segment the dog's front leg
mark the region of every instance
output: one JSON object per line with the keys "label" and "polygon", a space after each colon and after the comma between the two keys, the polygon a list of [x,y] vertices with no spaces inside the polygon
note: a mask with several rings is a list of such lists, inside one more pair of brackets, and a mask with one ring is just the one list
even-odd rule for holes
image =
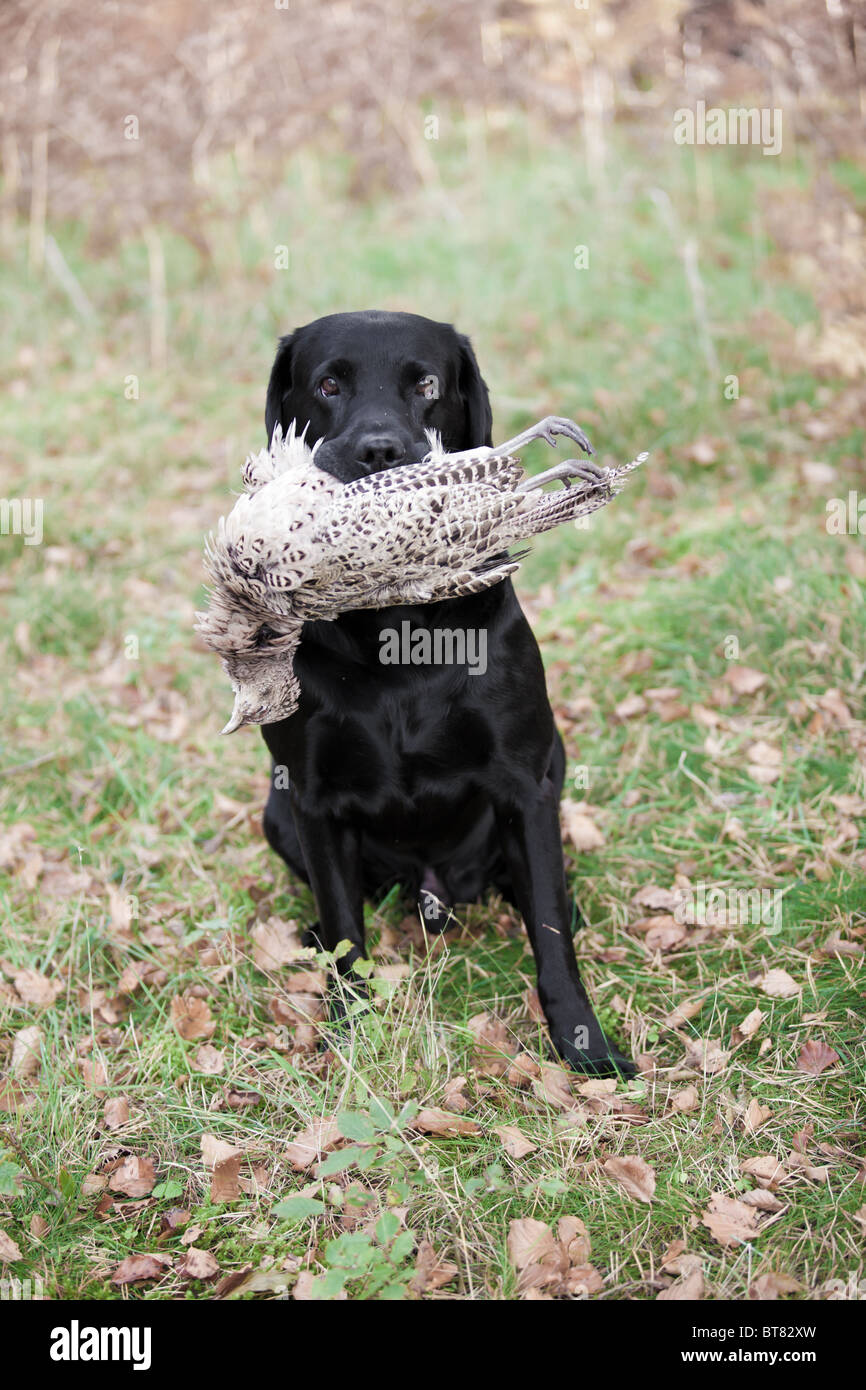
{"label": "dog's front leg", "polygon": [[558,797],[552,782],[546,777],[541,785],[533,788],[520,802],[496,808],[497,825],[516,901],[523,916],[536,962],[539,998],[556,1052],[577,1069],[595,1075],[615,1074],[634,1075],[635,1067],[606,1038],[596,1017],[579,973],[570,929],[558,810]]}
{"label": "dog's front leg", "polygon": [[331,817],[310,816],[296,806],[293,818],[318,912],[318,921],[311,933],[314,944],[333,952],[341,941],[349,941],[351,948],[337,961],[337,970],[343,981],[342,988],[336,980],[330,992],[331,1019],[336,1022],[345,1015],[346,993],[363,996],[366,992],[360,979],[352,969],[354,962],[365,955],[360,835],[359,831]]}

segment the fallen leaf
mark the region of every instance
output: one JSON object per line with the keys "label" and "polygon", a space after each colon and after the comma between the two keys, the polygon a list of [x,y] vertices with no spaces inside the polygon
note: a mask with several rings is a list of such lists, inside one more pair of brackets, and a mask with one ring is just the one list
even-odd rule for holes
{"label": "fallen leaf", "polygon": [[14,1240],[4,1231],[0,1229],[0,1262],[9,1263],[23,1259],[20,1249]]}
{"label": "fallen leaf", "polygon": [[325,1154],[336,1148],[341,1138],[336,1118],[331,1116],[313,1120],[311,1124],[294,1136],[286,1148],[285,1155],[295,1170],[300,1171],[308,1168],[320,1161]]}
{"label": "fallen leaf", "polygon": [[797,1063],[798,1070],[817,1076],[840,1060],[839,1054],[821,1039],[807,1039],[800,1050]]}
{"label": "fallen leaf", "polygon": [[222,1073],[225,1068],[225,1054],[210,1043],[205,1043],[198,1050],[195,1057],[195,1069],[206,1074],[215,1075]]}
{"label": "fallen leaf", "polygon": [[773,1155],[759,1155],[743,1161],[740,1165],[740,1171],[753,1177],[763,1187],[773,1189],[787,1176],[784,1164]]}
{"label": "fallen leaf", "polygon": [[690,1113],[699,1107],[699,1096],[697,1090],[694,1086],[690,1085],[677,1092],[671,1099],[671,1105],[674,1110],[683,1113]]}
{"label": "fallen leaf", "polygon": [[778,1299],[781,1294],[802,1292],[802,1285],[794,1278],[785,1274],[768,1272],[758,1276],[748,1290],[748,1299],[753,1300],[769,1301]]}
{"label": "fallen leaf", "polygon": [[511,1125],[502,1125],[495,1128],[495,1132],[499,1137],[506,1151],[512,1158],[519,1159],[536,1150],[538,1146],[523,1134],[519,1127]]}
{"label": "fallen leaf", "polygon": [[160,1278],[172,1264],[172,1257],[165,1255],[140,1254],[127,1256],[116,1268],[111,1277],[111,1284],[123,1285]]}
{"label": "fallen leaf", "polygon": [[728,667],[724,677],[736,695],[752,695],[767,682],[768,676],[748,666],[734,665]]}
{"label": "fallen leaf", "polygon": [[742,1022],[733,1029],[732,1036],[732,1046],[753,1037],[759,1029],[766,1016],[757,1006],[746,1017]]}
{"label": "fallen leaf", "polygon": [[240,1195],[239,1173],[243,1155],[240,1149],[210,1134],[203,1134],[200,1139],[202,1157],[206,1167],[212,1172],[210,1195],[213,1202],[224,1203],[236,1200]]}
{"label": "fallen leaf", "polygon": [[621,722],[629,719],[646,713],[648,707],[646,701],[641,695],[634,693],[629,695],[614,706],[614,714]]}
{"label": "fallen leaf", "polygon": [[678,891],[670,889],[665,889],[651,883],[643,886],[632,898],[633,905],[644,909],[649,912],[658,911],[666,913],[673,913],[680,903],[680,895]]}
{"label": "fallen leaf", "polygon": [[177,1267],[177,1271],[184,1279],[205,1280],[213,1278],[220,1270],[219,1263],[210,1251],[200,1249],[191,1245],[186,1250]]}
{"label": "fallen leaf", "polygon": [[22,1002],[42,1007],[47,1007],[53,1004],[63,988],[62,981],[50,979],[33,969],[24,969],[15,972],[12,976],[14,986]]}
{"label": "fallen leaf", "polygon": [[124,1096],[107,1099],[104,1108],[104,1120],[107,1128],[112,1129],[120,1128],[129,1121],[129,1105],[128,1098]]}
{"label": "fallen leaf", "polygon": [[656,1183],[656,1172],[639,1156],[612,1157],[603,1164],[604,1171],[618,1182],[630,1197],[648,1204],[653,1199]]}
{"label": "fallen leaf", "polygon": [[42,1032],[37,1026],[31,1026],[20,1030],[14,1035],[10,1065],[10,1071],[12,1075],[24,1078],[31,1078],[36,1076],[40,1070],[41,1062]]}
{"label": "fallen leaf", "polygon": [[135,1198],[140,1198],[148,1195],[155,1185],[156,1179],[153,1161],[128,1154],[111,1175],[108,1184],[110,1190]]}
{"label": "fallen leaf", "polygon": [[800,993],[800,987],[787,971],[780,969],[769,969],[760,980],[759,987],[768,997],[787,999]]}
{"label": "fallen leaf", "polygon": [[252,929],[253,951],[253,961],[257,968],[266,973],[271,972],[300,958],[304,952],[296,921],[285,922],[273,916],[266,921],[259,923]]}
{"label": "fallen leaf", "polygon": [[605,838],[589,815],[580,810],[575,802],[567,798],[561,802],[562,819],[566,833],[574,848],[582,852],[589,852],[604,846]]}
{"label": "fallen leaf", "polygon": [[707,1075],[717,1074],[725,1069],[731,1053],[722,1047],[720,1039],[704,1039],[697,1037],[689,1037],[686,1043],[686,1065],[699,1069]]}
{"label": "fallen leaf", "polygon": [[698,1301],[703,1297],[704,1283],[701,1260],[699,1256],[682,1254],[678,1262],[681,1277],[658,1295],[657,1301]]}
{"label": "fallen leaf", "polygon": [[420,1294],[429,1290],[437,1289],[452,1281],[459,1272],[457,1265],[445,1260],[440,1257],[431,1241],[425,1239],[420,1242],[416,1258],[415,1272],[409,1286],[413,1292]]}
{"label": "fallen leaf", "polygon": [[701,1221],[708,1228],[715,1239],[724,1246],[731,1246],[751,1241],[759,1232],[759,1218],[755,1209],[739,1200],[716,1193],[712,1195],[707,1210],[701,1215]]}
{"label": "fallen leaf", "polygon": [[477,1123],[442,1108],[434,1107],[421,1110],[411,1124],[412,1128],[421,1132],[447,1137],[456,1137],[460,1135],[473,1135],[481,1132],[480,1127]]}
{"label": "fallen leaf", "polygon": [[189,993],[173,998],[171,1006],[172,1021],[179,1035],[185,1040],[189,1041],[198,1038],[209,1038],[215,1030],[216,1022],[211,1019],[210,1007],[207,1001]]}
{"label": "fallen leaf", "polygon": [[475,1062],[482,1074],[493,1076],[501,1075],[507,1068],[510,1060],[518,1050],[518,1043],[511,1038],[505,1025],[491,1014],[486,1012],[473,1016],[467,1026],[474,1040]]}
{"label": "fallen leaf", "polygon": [[519,1272],[534,1263],[540,1263],[545,1257],[556,1254],[556,1242],[549,1226],[542,1221],[527,1217],[510,1220],[507,1242],[508,1253],[513,1267]]}
{"label": "fallen leaf", "polygon": [[773,1112],[769,1107],[761,1105],[757,1098],[752,1098],[749,1103],[744,1118],[744,1129],[747,1134],[756,1133],[772,1116]]}

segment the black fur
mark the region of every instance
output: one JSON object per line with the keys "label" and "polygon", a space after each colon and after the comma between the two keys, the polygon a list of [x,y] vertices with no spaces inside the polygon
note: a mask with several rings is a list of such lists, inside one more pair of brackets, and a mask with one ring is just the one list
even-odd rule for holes
{"label": "black fur", "polygon": [[[430,906],[427,926],[446,927],[449,905],[477,900],[491,886],[515,904],[524,918],[536,961],[539,995],[556,1052],[582,1071],[632,1073],[634,1068],[604,1037],[580,979],[573,947],[558,814],[566,760],[548,701],[540,653],[509,581],[480,594],[426,606],[350,613],[331,623],[307,623],[295,665],[303,694],[293,717],[262,729],[276,769],[288,769],[274,776],[263,823],[269,843],[312,888],[319,912],[314,936],[329,950],[345,938],[354,944],[339,966],[350,976],[352,961],[364,953],[363,901],[398,883]],[[276,424],[309,425],[308,442],[324,439],[317,463],[343,481],[421,458],[427,447],[423,429],[436,428],[450,451],[491,443],[492,419],[487,390],[469,341],[450,326],[407,314],[369,312],[329,315],[282,339],[267,389],[266,422],[269,440]],[[380,633],[407,620],[418,627],[486,630],[486,673],[471,675],[465,665],[381,665]],[[417,381],[432,374],[439,382],[438,400],[416,392]]]}

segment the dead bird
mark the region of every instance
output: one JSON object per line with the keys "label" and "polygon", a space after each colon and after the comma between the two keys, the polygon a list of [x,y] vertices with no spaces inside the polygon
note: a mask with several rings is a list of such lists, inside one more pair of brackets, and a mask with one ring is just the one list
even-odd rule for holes
{"label": "dead bird", "polygon": [[[429,602],[478,592],[502,581],[517,569],[526,551],[512,554],[509,548],[566,521],[574,521],[605,506],[620,491],[624,477],[648,458],[645,453],[621,468],[604,468],[587,460],[568,459],[537,475],[525,474],[518,453],[536,438],[553,445],[558,435],[571,439],[589,455],[593,451],[583,431],[572,420],[550,416],[501,445],[446,454],[434,432],[428,433],[429,453],[419,462],[369,475],[346,484],[316,466],[317,443],[311,448],[293,422],[284,438],[278,425],[269,448],[247,458],[242,471],[245,491],[206,545],[205,564],[212,587],[207,613],[197,614],[197,629],[208,646],[220,654],[236,695],[233,714],[222,732],[288,718],[297,707],[301,690],[292,665],[305,620],[332,620],[345,611]],[[555,480],[565,485],[549,493],[542,488]]]}

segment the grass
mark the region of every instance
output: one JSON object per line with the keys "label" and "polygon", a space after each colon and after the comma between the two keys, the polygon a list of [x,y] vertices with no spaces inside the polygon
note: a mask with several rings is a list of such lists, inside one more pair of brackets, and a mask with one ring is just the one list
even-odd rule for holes
{"label": "grass", "polygon": [[[0,1225],[21,1252],[5,1268],[59,1298],[119,1298],[112,1272],[131,1253],[170,1256],[155,1278],[127,1286],[132,1298],[213,1297],[215,1285],[183,1275],[184,1231],[229,1274],[250,1270],[234,1297],[270,1297],[315,1275],[320,1296],[410,1297],[418,1242],[428,1237],[455,1273],[423,1297],[512,1298],[520,1293],[506,1244],[511,1220],[581,1217],[603,1299],[654,1298],[673,1276],[661,1266],[673,1240],[700,1259],[706,1297],[744,1299],[762,1274],[789,1275],[794,1298],[820,1298],[862,1280],[864,835],[863,798],[863,540],[826,534],[825,500],[863,485],[863,435],[834,413],[843,383],[814,373],[790,344],[820,311],[786,274],[763,227],[764,199],[811,180],[810,165],[704,150],[699,200],[691,151],[651,156],[623,144],[604,188],[592,188],[566,148],[525,161],[519,128],[483,168],[442,143],[443,189],[357,208],[339,201],[342,172],[324,162],[317,185],[302,170],[214,239],[211,268],[167,236],[171,370],[159,376],[148,366],[147,263],[135,243],[95,259],[78,228],[54,229],[98,316],[82,326],[50,280],[22,294],[24,236],[0,282],[9,351],[0,410],[6,495],[45,499],[44,544],[2,537],[3,645],[0,1046],[4,1063]],[[375,304],[451,318],[472,335],[493,395],[499,439],[551,409],[577,417],[605,459],[651,450],[651,464],[586,533],[556,533],[538,544],[519,575],[569,753],[570,792],[604,837],[590,852],[568,851],[570,881],[590,926],[577,941],[582,968],[605,1023],[645,1064],[631,1087],[557,1101],[549,1083],[521,1087],[481,1065],[468,1023],[487,1010],[532,1060],[546,1065],[543,1037],[526,1003],[534,972],[522,929],[496,902],[467,909],[460,929],[428,955],[396,900],[369,906],[377,1007],[334,1057],[285,1013],[293,966],[262,970],[253,935],[269,920],[311,921],[310,894],[289,881],[260,836],[267,761],[254,733],[219,741],[229,693],[215,661],[191,640],[203,535],[226,505],[243,453],[261,439],[264,386],[277,333],[328,310]],[[683,885],[784,891],[780,932],[759,923],[694,926],[666,949],[647,947],[638,890]],[[752,1240],[723,1245],[701,1220],[713,1193],[738,1198],[756,1186],[741,1164],[762,1154],[784,1163],[775,1210]],[[650,193],[667,189],[684,235],[697,237],[719,376],[703,361],[679,246]],[[286,1161],[286,1141],[315,1118],[336,1115],[361,1144],[317,1174]],[[448,1081],[462,1076],[472,1132],[445,1138],[413,1129],[419,1108],[442,1105]],[[208,1133],[243,1151],[239,1195],[216,1203],[199,1148]],[[155,1186],[138,1198],[101,1186],[124,1153],[153,1160]],[[604,1167],[611,1158],[637,1155],[657,1174],[652,1203],[635,1201]],[[207,1003],[212,1035],[184,1041],[171,1007],[178,995]],[[797,1068],[804,1041],[824,1040],[840,1059],[817,1077]],[[779,751],[779,776],[757,781],[749,751],[759,740]],[[800,988],[790,998],[767,997],[760,984],[768,968],[786,970]],[[767,678],[752,695],[732,690],[731,666],[753,667]],[[536,1148],[512,1159],[496,1129],[516,1124]],[[728,1054],[703,1070],[688,1047],[709,1038]],[[732,1031],[758,1006],[765,1014],[755,1036],[732,1043]],[[104,1103],[126,1096],[129,1117],[111,1129]],[[39,1067],[21,1057],[21,1030],[31,1029]],[[824,484],[802,467],[818,458],[836,471]],[[271,270],[278,243],[290,245],[291,270]],[[311,1214],[277,1206],[298,1194],[313,1200]],[[670,1099],[692,1085],[695,1107],[680,1113]],[[222,1071],[207,1072],[203,1041],[221,1053]],[[684,1001],[695,1010],[675,1028],[665,1019]],[[573,269],[575,244],[589,246],[589,269]],[[754,1130],[750,1102],[770,1112]]]}

